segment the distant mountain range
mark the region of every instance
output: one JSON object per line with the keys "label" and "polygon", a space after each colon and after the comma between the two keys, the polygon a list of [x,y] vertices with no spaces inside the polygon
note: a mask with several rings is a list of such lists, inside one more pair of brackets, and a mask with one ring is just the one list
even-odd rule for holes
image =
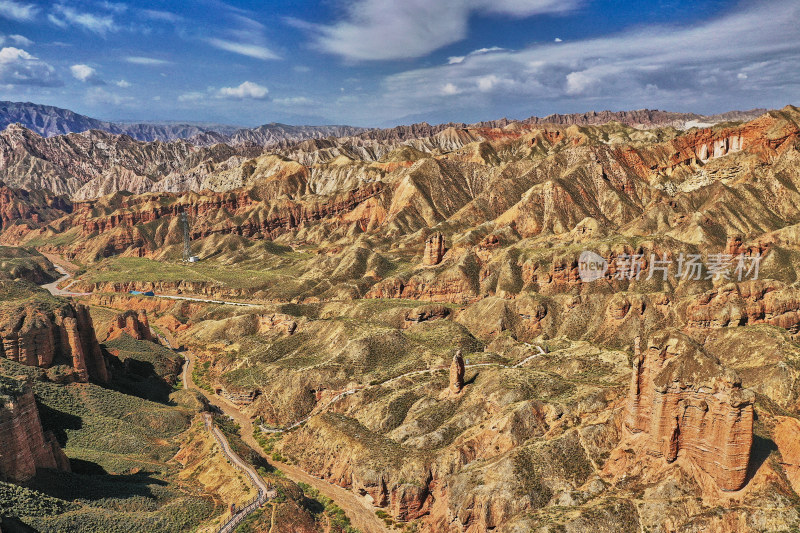
{"label": "distant mountain range", "polygon": [[433,125],[422,123],[385,129],[373,129],[342,125],[300,126],[272,123],[253,128],[238,128],[230,125],[182,122],[111,122],[98,120],[66,109],[41,104],[0,101],[0,131],[11,124],[18,123],[44,137],[98,130],[114,134],[123,134],[140,141],[170,141],[182,139],[199,146],[210,146],[221,143],[237,146],[252,146],[271,147],[304,140],[357,136],[365,139],[382,140],[402,140],[432,135],[451,127],[504,127],[513,122],[520,122],[524,124],[595,125],[615,121],[632,127],[643,128],[670,126],[683,129],[695,126],[705,126],[721,122],[749,120],[765,113],[765,108],[746,111],[736,111],[710,116],[645,109],[630,111],[606,111],[569,114],[555,114],[541,118],[535,116],[519,121],[506,118],[474,124],[452,123]]}
{"label": "distant mountain range", "polygon": [[247,144],[269,146],[284,140],[292,141],[317,138],[352,136],[367,130],[364,128],[345,126],[295,126],[276,123],[272,123],[253,128],[239,128],[228,125],[172,122],[110,122],[98,120],[66,109],[41,104],[1,101],[0,106],[0,131],[11,124],[18,123],[44,137],[83,132],[90,130],[99,130],[115,134],[124,134],[141,141],[169,141],[184,139],[199,145],[207,146],[218,143],[241,145]]}

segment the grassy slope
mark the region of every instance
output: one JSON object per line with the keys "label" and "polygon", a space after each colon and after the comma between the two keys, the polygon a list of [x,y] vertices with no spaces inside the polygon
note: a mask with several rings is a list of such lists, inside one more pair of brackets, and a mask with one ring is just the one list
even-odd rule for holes
{"label": "grassy slope", "polygon": [[[154,402],[133,395],[92,384],[61,385],[40,380],[43,371],[2,359],[0,363],[0,374],[17,376],[26,375],[32,379],[44,428],[54,432],[70,459],[73,472],[67,473],[44,470],[24,488],[10,484],[0,484],[0,515],[17,516],[20,521],[42,532],[97,531],[101,532],[188,531],[215,512],[214,504],[192,487],[179,487],[176,481],[179,465],[171,460],[178,450],[181,434],[187,429],[196,406],[187,392],[174,393],[169,403]],[[129,339],[130,347],[118,346],[125,357],[157,361],[158,353],[142,355],[143,347]]]}

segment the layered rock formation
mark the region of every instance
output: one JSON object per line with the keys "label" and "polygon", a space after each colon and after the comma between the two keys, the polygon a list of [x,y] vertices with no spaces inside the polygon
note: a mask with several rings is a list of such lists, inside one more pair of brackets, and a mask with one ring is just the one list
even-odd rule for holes
{"label": "layered rock formation", "polygon": [[423,258],[423,265],[431,266],[439,264],[442,260],[447,250],[445,244],[444,237],[440,232],[436,232],[427,239],[425,243],[425,248]]}
{"label": "layered rock formation", "polygon": [[149,323],[146,310],[141,309],[139,310],[129,310],[116,316],[111,322],[106,340],[109,341],[117,338],[123,334],[127,334],[133,338],[139,340],[154,341]]}
{"label": "layered rock formation", "polygon": [[359,213],[354,210],[379,194],[385,187],[380,183],[371,183],[347,192],[328,196],[311,196],[304,200],[295,201],[287,198],[286,193],[302,191],[307,187],[305,177],[301,176],[276,192],[260,191],[267,195],[279,195],[283,197],[272,203],[263,202],[250,190],[222,193],[180,195],[168,193],[144,196],[128,201],[122,196],[95,202],[76,203],[76,221],[82,228],[84,237],[98,237],[102,242],[99,254],[104,257],[137,248],[142,256],[162,250],[164,241],[153,239],[153,233],[140,231],[139,225],[154,223],[158,229],[158,234],[171,243],[178,243],[183,236],[178,221],[179,213],[186,212],[192,219],[190,237],[194,240],[216,235],[233,235],[259,239],[271,239],[308,224],[324,219],[349,218],[347,224],[357,223],[367,227],[375,213],[367,209]]}
{"label": "layered rock formation", "polygon": [[46,223],[68,214],[72,209],[70,202],[64,197],[56,196],[45,191],[38,190],[30,191],[10,187],[0,180],[0,231],[17,221],[27,222],[34,224]]}
{"label": "layered rock formation", "polygon": [[710,124],[727,121],[752,119],[764,113],[766,109],[755,109],[748,111],[738,111],[709,116],[699,115],[692,113],[677,113],[658,110],[641,109],[639,110],[614,112],[606,111],[581,113],[577,114],[553,114],[542,118],[532,117],[523,122],[531,124],[590,125],[603,124],[613,121],[639,128],[647,128],[663,126],[685,127],[687,123],[692,124],[703,123]]}
{"label": "layered rock formation", "polygon": [[722,490],[733,491],[742,488],[746,481],[753,436],[753,413],[754,393],[741,387],[741,381],[733,371],[723,368],[717,360],[705,353],[702,347],[685,335],[677,332],[664,332],[652,335],[642,351],[637,337],[625,420],[626,426],[634,433],[646,433],[649,443],[648,452],[671,462],[682,456],[691,461],[711,476]]}
{"label": "layered rock formation", "polygon": [[109,373],[102,351],[98,342],[88,307],[80,304],[67,304],[52,308],[43,305],[29,304],[22,307],[4,311],[0,325],[0,356],[13,360],[25,365],[47,368],[60,361],[72,366],[74,378],[78,381],[85,382],[91,379],[106,383],[109,379]]}
{"label": "layered rock formation", "polygon": [[27,481],[36,475],[37,468],[47,468],[70,471],[69,461],[52,433],[43,431],[33,391],[27,386],[9,379],[0,377],[0,479],[18,482]]}
{"label": "layered rock formation", "polygon": [[695,301],[689,304],[686,311],[687,327],[700,329],[765,324],[781,327],[793,333],[800,331],[800,292],[795,288],[774,280],[753,280],[741,283],[728,283],[698,296]]}

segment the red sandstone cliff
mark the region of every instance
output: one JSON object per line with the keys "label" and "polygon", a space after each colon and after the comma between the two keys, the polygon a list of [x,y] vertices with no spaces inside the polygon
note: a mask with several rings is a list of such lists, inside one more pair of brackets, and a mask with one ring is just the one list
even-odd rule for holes
{"label": "red sandstone cliff", "polygon": [[106,340],[113,340],[125,333],[138,340],[154,341],[147,316],[146,310],[129,310],[118,315],[112,320]]}
{"label": "red sandstone cliff", "polygon": [[61,357],[71,364],[75,379],[86,383],[90,378],[102,382],[109,381],[109,373],[101,349],[97,340],[93,324],[87,307],[83,305],[66,304],[53,310],[36,304],[29,304],[5,317],[0,317],[0,356],[13,360],[26,365],[48,368]]}
{"label": "red sandstone cliff", "polygon": [[21,394],[7,398],[5,402],[0,401],[0,478],[18,482],[25,481],[35,476],[37,468],[49,468],[70,471],[69,461],[51,432],[43,431],[33,392],[27,386]]}
{"label": "red sandstone cliff", "polygon": [[65,215],[71,211],[71,205],[65,198],[57,196],[45,191],[29,191],[8,187],[4,182],[0,180],[0,231],[16,221],[29,221],[35,223],[48,222]]}
{"label": "red sandstone cliff", "polygon": [[423,262],[424,265],[437,265],[442,261],[443,257],[447,250],[443,235],[438,232],[429,237],[426,241]]}
{"label": "red sandstone cliff", "polygon": [[680,455],[685,456],[712,477],[720,488],[727,491],[738,490],[745,484],[753,436],[753,411],[754,395],[750,390],[742,389],[740,380],[733,371],[723,368],[717,360],[706,354],[701,346],[682,333],[662,332],[651,336],[642,351],[637,337],[625,422],[632,433],[645,433],[648,437],[648,452],[672,462]]}

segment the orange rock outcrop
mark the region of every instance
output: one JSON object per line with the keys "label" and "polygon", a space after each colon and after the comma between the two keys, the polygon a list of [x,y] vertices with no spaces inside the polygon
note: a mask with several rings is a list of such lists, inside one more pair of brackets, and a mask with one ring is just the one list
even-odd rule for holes
{"label": "orange rock outcrop", "polygon": [[742,387],[738,376],[731,370],[723,368],[717,360],[705,353],[702,347],[687,336],[678,332],[660,332],[651,336],[643,350],[636,339],[632,375],[627,403],[626,425],[632,433],[647,433],[650,453],[672,463],[680,455],[686,457],[711,476],[722,490],[731,491],[740,489],[745,483],[753,438],[753,413],[754,393]]}
{"label": "orange rock outcrop", "polygon": [[795,492],[800,492],[800,439],[797,438],[800,433],[800,421],[794,418],[781,416],[776,418],[778,422],[775,426],[772,433],[773,440],[778,448],[781,456],[781,462],[787,477]]}
{"label": "orange rock outcrop", "polygon": [[426,240],[423,260],[423,264],[430,266],[439,264],[442,260],[447,250],[445,243],[444,237],[440,232],[436,232]]}
{"label": "orange rock outcrop", "polygon": [[298,325],[295,319],[288,315],[280,313],[275,313],[271,314],[258,316],[258,330],[259,334],[271,333],[276,331],[290,335],[294,334]]}
{"label": "orange rock outcrop", "polygon": [[107,340],[113,340],[125,333],[138,340],[154,341],[148,319],[147,314],[145,310],[129,310],[116,316],[110,325]]}
{"label": "orange rock outcrop", "polygon": [[59,308],[50,310],[30,304],[4,320],[0,319],[0,356],[13,360],[25,365],[48,368],[60,358],[72,365],[74,378],[80,382],[88,382],[90,378],[102,382],[107,382],[110,378],[103,354],[98,342],[88,306],[67,304]]}
{"label": "orange rock outcrop", "polygon": [[793,333],[800,331],[800,291],[779,281],[771,280],[751,280],[739,283],[727,283],[700,295],[686,307],[686,325],[690,328],[710,328],[766,324],[784,328]]}
{"label": "orange rock outcrop", "polygon": [[69,461],[52,433],[43,431],[33,392],[26,386],[23,392],[17,396],[7,397],[7,401],[0,403],[0,478],[17,482],[27,481],[35,476],[37,468],[49,468],[70,471]]}
{"label": "orange rock outcrop", "polygon": [[460,393],[464,386],[465,364],[461,350],[457,350],[452,361],[449,372],[449,390],[452,394],[456,394]]}

